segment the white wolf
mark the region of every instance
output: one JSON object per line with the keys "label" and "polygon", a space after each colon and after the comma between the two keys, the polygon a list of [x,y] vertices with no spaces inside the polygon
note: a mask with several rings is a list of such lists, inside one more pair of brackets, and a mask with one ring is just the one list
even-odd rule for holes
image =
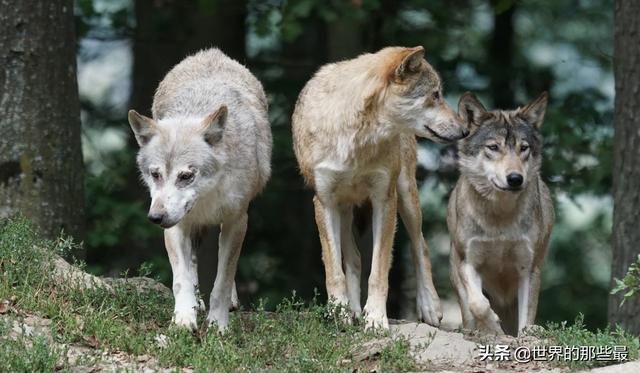
{"label": "white wolf", "polygon": [[148,216],[150,220],[164,228],[165,243],[173,273],[173,293],[175,298],[174,323],[192,329],[196,328],[196,312],[200,303],[195,294],[198,286],[196,253],[192,243],[204,226],[221,225],[217,273],[210,299],[209,325],[216,324],[221,332],[227,328],[232,298],[237,302],[234,281],[237,263],[247,226],[247,210],[250,202],[263,188],[269,177],[272,142],[267,113],[267,101],[260,82],[241,64],[229,58],[217,49],[208,49],[186,58],[169,72],[160,84],[155,94],[152,108],[153,120],[130,110],[128,119],[140,148],[137,161],[144,182],[148,185],[152,200]]}

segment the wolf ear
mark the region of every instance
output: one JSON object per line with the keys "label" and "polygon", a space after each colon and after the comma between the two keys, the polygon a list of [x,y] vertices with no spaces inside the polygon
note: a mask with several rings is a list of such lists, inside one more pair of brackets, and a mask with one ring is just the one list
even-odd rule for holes
{"label": "wolf ear", "polygon": [[222,138],[224,130],[226,123],[228,110],[226,105],[222,105],[222,106],[212,113],[207,116],[203,121],[204,135],[204,139],[209,145],[213,145],[219,142]]}
{"label": "wolf ear", "polygon": [[412,74],[418,72],[424,58],[424,54],[425,52],[423,46],[418,46],[413,48],[407,48],[408,52],[404,57],[400,63],[396,68],[395,73],[396,77],[400,80],[404,80],[405,79]]}
{"label": "wolf ear", "polygon": [[480,127],[482,119],[487,113],[486,109],[473,93],[469,92],[465,92],[461,97],[459,101],[458,108],[458,114],[463,120],[466,123],[474,127],[469,126],[469,129],[472,130],[476,127]]}
{"label": "wolf ear", "polygon": [[128,120],[138,144],[141,148],[148,143],[151,139],[157,132],[157,129],[154,120],[138,113],[134,110],[130,110],[128,113]]}
{"label": "wolf ear", "polygon": [[543,122],[545,114],[548,101],[548,93],[545,91],[536,99],[524,107],[520,109],[519,115],[526,121],[534,126],[539,129]]}

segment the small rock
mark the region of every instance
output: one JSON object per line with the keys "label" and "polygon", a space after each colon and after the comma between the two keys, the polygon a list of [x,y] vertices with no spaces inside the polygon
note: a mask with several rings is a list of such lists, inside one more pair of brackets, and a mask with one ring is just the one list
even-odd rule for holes
{"label": "small rock", "polygon": [[10,301],[5,299],[1,300],[0,301],[0,314],[5,314],[9,311]]}
{"label": "small rock", "polygon": [[162,334],[160,334],[155,337],[155,341],[157,342],[159,348],[165,348],[169,345],[168,344],[169,341],[167,336]]}
{"label": "small rock", "polygon": [[358,346],[352,350],[351,354],[354,361],[358,362],[369,359],[379,354],[393,341],[389,338],[384,338],[382,339],[378,339],[367,342],[360,346]]}

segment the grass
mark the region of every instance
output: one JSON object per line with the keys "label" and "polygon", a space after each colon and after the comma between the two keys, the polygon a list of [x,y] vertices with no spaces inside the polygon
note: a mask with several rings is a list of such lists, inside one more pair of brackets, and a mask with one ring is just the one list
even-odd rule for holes
{"label": "grass", "polygon": [[[15,339],[3,339],[0,345],[0,357],[2,360],[2,370],[9,372],[39,372],[54,371],[58,365],[58,361],[64,361],[66,352],[60,348],[51,345],[46,337],[41,336],[31,337],[27,336],[23,329],[20,333],[16,333]],[[0,336],[7,335],[13,326],[10,322],[9,318],[0,319]]]}
{"label": "grass", "polygon": [[[535,336],[547,341],[546,345],[573,346],[626,346],[628,353],[628,360],[637,360],[640,356],[640,341],[638,337],[627,333],[619,327],[613,329],[610,327],[603,329],[599,329],[594,332],[585,328],[583,315],[579,314],[572,325],[568,325],[566,322],[558,323],[550,323]],[[608,365],[618,363],[618,361],[599,361],[596,359],[585,361],[575,360],[567,361],[561,359],[554,362],[558,365],[565,366],[574,369],[582,369]]]}
{"label": "grass", "polygon": [[[106,351],[121,351],[133,355],[154,356],[163,367],[192,367],[197,371],[346,371],[378,369],[384,371],[403,371],[419,369],[409,355],[409,343],[405,340],[396,338],[377,355],[364,361],[354,361],[351,357],[354,347],[386,335],[364,332],[361,325],[345,325],[332,316],[337,313],[315,302],[307,304],[294,297],[284,300],[274,312],[268,312],[259,303],[252,312],[232,312],[230,331],[223,336],[203,329],[193,333],[170,326],[173,303],[171,297],[157,291],[141,291],[128,284],[115,284],[112,290],[97,288],[89,289],[56,277],[52,267],[53,253],[66,255],[77,247],[70,239],[43,240],[26,219],[0,221],[0,301],[12,299],[11,310],[0,318],[0,360],[9,371],[48,371],[73,368],[62,346],[83,345]],[[51,332],[54,344],[45,338],[29,336],[24,333],[13,339],[8,337],[10,326],[7,320],[20,318],[25,315],[34,315],[51,320]]]}

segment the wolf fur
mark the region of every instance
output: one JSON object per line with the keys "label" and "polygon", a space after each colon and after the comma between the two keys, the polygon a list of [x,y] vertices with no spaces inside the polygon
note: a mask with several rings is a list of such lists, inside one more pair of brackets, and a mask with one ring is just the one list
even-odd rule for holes
{"label": "wolf fur", "polygon": [[164,228],[165,244],[173,272],[173,291],[175,299],[174,322],[192,329],[196,328],[196,311],[200,304],[196,294],[198,287],[196,250],[194,244],[203,228],[220,224],[220,230],[217,274],[210,298],[210,309],[206,320],[224,331],[228,324],[228,313],[233,301],[237,303],[234,280],[238,260],[247,226],[247,210],[250,202],[264,187],[269,178],[272,142],[267,113],[267,101],[260,82],[242,65],[226,56],[219,49],[208,49],[186,58],[172,69],[160,83],[154,97],[152,109],[153,120],[130,110],[129,122],[140,147],[136,162],[151,195],[149,219]]}
{"label": "wolf fur", "polygon": [[294,148],[301,173],[308,185],[314,189],[315,216],[319,232],[326,275],[326,289],[331,301],[349,307],[353,314],[360,315],[360,255],[352,233],[353,207],[370,201],[372,208],[373,255],[368,287],[368,298],[364,309],[367,327],[388,327],[386,304],[391,253],[395,229],[397,207],[409,232],[418,281],[417,305],[419,317],[430,324],[439,325],[442,315],[439,299],[432,282],[428,249],[421,230],[422,219],[415,176],[416,160],[416,134],[440,142],[452,142],[467,134],[456,114],[443,100],[441,83],[437,73],[425,60],[423,48],[388,47],[373,54],[364,54],[354,59],[323,66],[307,84],[299,96],[292,119]]}
{"label": "wolf fur", "polygon": [[540,284],[540,274],[554,219],[554,209],[548,188],[540,177],[542,142],[540,131],[547,105],[547,93],[525,106],[511,111],[487,111],[472,93],[466,93],[459,101],[459,114],[470,125],[471,135],[458,143],[460,177],[449,200],[447,224],[451,236],[450,277],[460,305],[464,327],[502,334],[503,330],[515,336],[526,326],[535,323]]}

